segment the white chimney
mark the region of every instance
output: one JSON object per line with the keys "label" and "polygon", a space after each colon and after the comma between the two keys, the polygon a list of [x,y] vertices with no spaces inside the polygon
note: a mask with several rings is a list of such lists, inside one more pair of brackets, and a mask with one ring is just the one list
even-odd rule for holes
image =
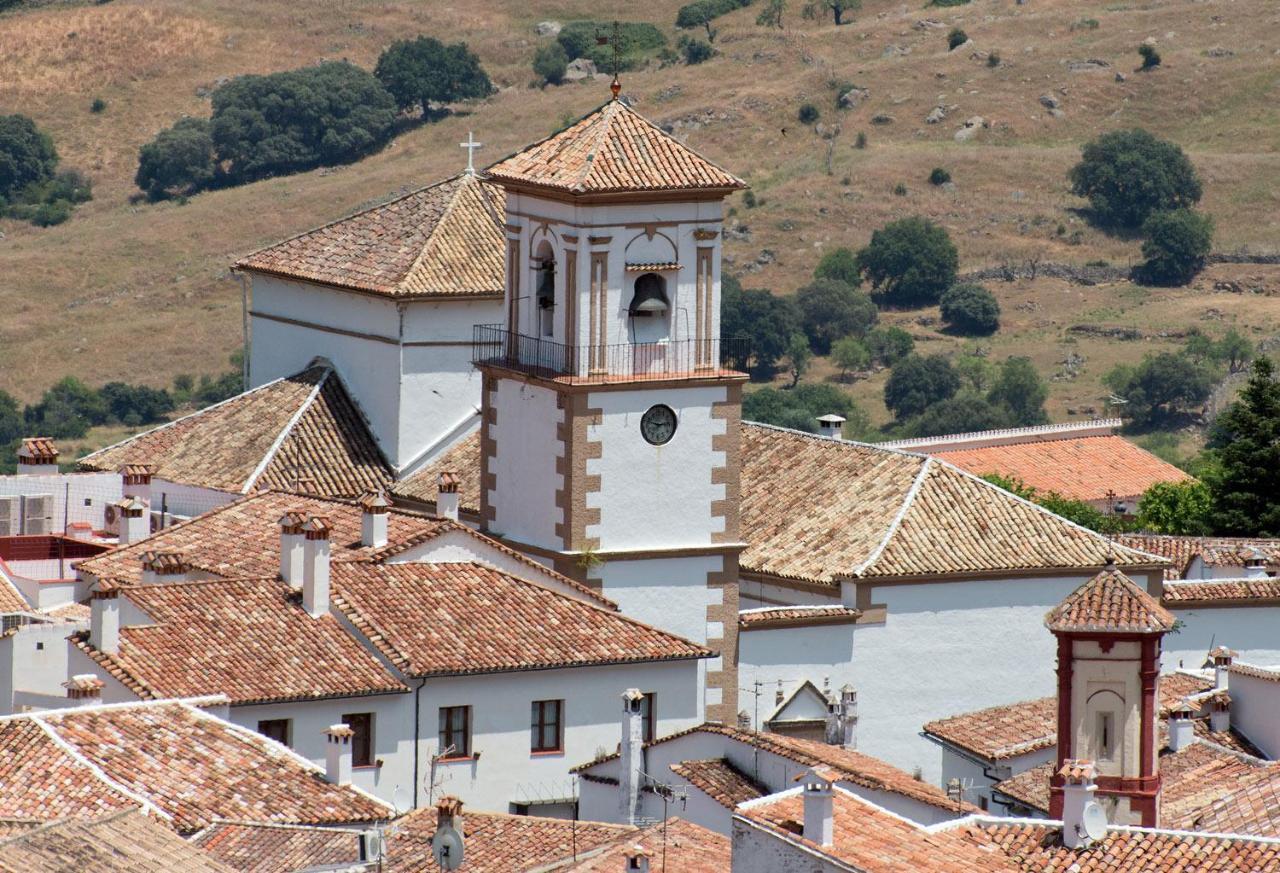
{"label": "white chimney", "polygon": [[348,725],[339,723],[328,727],[324,732],[326,736],[326,780],[336,785],[350,785],[352,776],[352,751],[351,742],[354,731]]}
{"label": "white chimney", "polygon": [[1195,741],[1194,726],[1194,710],[1184,701],[1171,710],[1168,724],[1169,732],[1168,744],[1171,751],[1176,752],[1185,748]]}
{"label": "white chimney", "polygon": [[1232,662],[1237,653],[1224,646],[1218,646],[1209,653],[1214,666],[1215,676],[1215,689],[1220,690],[1226,690],[1229,685],[1229,673]]}
{"label": "white chimney", "polygon": [[620,773],[619,780],[621,819],[625,823],[634,825],[639,817],[640,793],[643,768],[643,738],[642,723],[644,695],[637,689],[631,688],[622,693],[622,730],[620,750]]}
{"label": "white chimney", "polygon": [[650,853],[642,846],[637,843],[624,851],[624,873],[649,873],[650,867]]}
{"label": "white chimney", "polygon": [[457,521],[459,517],[459,506],[458,479],[455,472],[441,472],[438,478],[438,491],[436,507],[437,516]]}
{"label": "white chimney", "polygon": [[802,783],[803,807],[803,838],[822,846],[831,846],[834,836],[834,800],[832,783],[815,769],[809,769],[798,778]]}
{"label": "white chimney", "polygon": [[827,414],[817,418],[818,426],[818,431],[820,435],[838,439],[842,438],[843,426],[847,419],[837,414]]}
{"label": "white chimney", "polygon": [[330,524],[328,518],[321,516],[312,516],[304,525],[303,588],[303,606],[307,613],[313,617],[325,616],[329,611],[330,571]]}
{"label": "white chimney", "polygon": [[1059,772],[1063,777],[1063,818],[1062,839],[1065,846],[1071,849],[1086,848],[1099,838],[1097,831],[1090,832],[1089,819],[1098,815],[1093,810],[1101,810],[1101,806],[1093,802],[1096,791],[1095,775],[1096,771],[1093,762],[1085,760],[1067,760]]}
{"label": "white chimney", "polygon": [[1266,563],[1266,557],[1262,551],[1255,547],[1250,549],[1245,563],[1244,574],[1245,578],[1265,578],[1268,576]]}
{"label": "white chimney", "polygon": [[122,478],[122,493],[127,496],[136,497],[149,503],[151,502],[151,483],[154,472],[154,465],[148,464],[124,464],[118,471]]}
{"label": "white chimney", "polygon": [[51,438],[45,437],[24,438],[17,452],[17,466],[16,471],[18,475],[56,475],[58,471],[58,462],[59,452]]}
{"label": "white chimney", "polygon": [[1215,733],[1221,733],[1229,731],[1231,726],[1230,711],[1231,699],[1226,689],[1213,694],[1210,703],[1210,728]]}
{"label": "white chimney", "polygon": [[145,500],[135,496],[129,496],[115,504],[119,514],[119,529],[118,540],[121,545],[129,544],[143,540],[150,535],[150,517],[149,506]]}
{"label": "white chimney", "polygon": [[443,796],[437,804],[437,820],[436,831],[431,840],[433,851],[438,853],[441,869],[456,869],[465,861],[465,834],[462,812],[463,802],[455,796]]}
{"label": "white chimney", "polygon": [[120,615],[119,591],[113,588],[106,590],[98,590],[91,593],[90,643],[93,647],[104,654],[116,656],[119,652]]}
{"label": "white chimney", "polygon": [[297,589],[301,587],[304,572],[303,566],[306,514],[305,510],[293,509],[284,513],[279,520],[280,533],[280,577],[292,588]]}
{"label": "white chimney", "polygon": [[856,748],[857,704],[857,692],[847,683],[840,690],[839,698],[830,704],[826,727],[827,740],[829,744],[851,750]]}
{"label": "white chimney", "polygon": [[142,558],[142,570],[141,579],[144,584],[151,584],[181,582],[187,580],[190,566],[178,552],[167,552],[147,551]]}
{"label": "white chimney", "polygon": [[369,548],[380,548],[386,545],[388,540],[388,515],[390,504],[381,493],[372,493],[364,495],[359,501],[362,511],[362,546]]}
{"label": "white chimney", "polygon": [[73,676],[68,681],[61,683],[67,692],[67,698],[75,702],[74,706],[92,706],[101,703],[101,693],[104,686],[103,680],[93,674],[79,674]]}

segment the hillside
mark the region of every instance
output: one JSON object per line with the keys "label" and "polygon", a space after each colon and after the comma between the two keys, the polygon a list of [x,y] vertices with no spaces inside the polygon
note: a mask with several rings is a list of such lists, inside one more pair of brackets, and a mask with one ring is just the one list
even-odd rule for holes
{"label": "hillside", "polygon": [[[608,99],[607,79],[541,90],[528,88],[537,21],[637,16],[635,4],[493,0],[424,4],[323,0],[302,5],[271,0],[115,0],[104,5],[45,4],[0,15],[0,111],[29,113],[54,135],[65,165],[86,170],[95,182],[95,198],[65,224],[48,230],[0,220],[0,387],[28,400],[61,374],[166,385],[175,374],[219,372],[240,340],[241,287],[227,269],[235,256],[401,190],[453,174],[465,164],[457,143],[474,129],[489,163]],[[751,210],[737,197],[727,266],[748,285],[788,293],[805,282],[824,248],[862,245],[875,227],[902,215],[923,214],[945,224],[960,248],[963,271],[1029,261],[1126,265],[1137,258],[1138,242],[1105,237],[1080,219],[1064,178],[1083,142],[1100,131],[1139,124],[1184,146],[1206,182],[1202,206],[1217,222],[1216,250],[1280,251],[1280,8],[1270,0],[1026,0],[980,0],[954,9],[871,0],[843,26],[802,18],[792,0],[783,32],[756,26],[754,7],[723,18],[712,61],[626,73],[623,88],[641,111],[749,181],[762,204]],[[199,195],[186,204],[130,204],[138,146],[183,115],[207,115],[209,89],[225,77],[346,58],[370,68],[385,44],[416,31],[471,44],[501,90],[494,97],[440,122],[411,130],[360,163]],[[989,341],[996,355],[1028,354],[1047,378],[1079,355],[1074,377],[1052,382],[1051,416],[1102,406],[1099,378],[1111,365],[1172,344],[1191,326],[1218,333],[1234,325],[1258,341],[1280,331],[1280,266],[1217,265],[1186,290],[1143,289],[1124,282],[1088,287],[1048,278],[987,283],[1002,301],[1006,326]],[[925,322],[937,311],[891,314],[928,349],[960,347]],[[808,100],[840,131],[828,141],[796,121],[797,107]],[[675,0],[655,0],[642,9],[674,39]],[[1138,74],[1136,46],[1150,36],[1158,42],[1164,65]],[[878,421],[880,377],[851,388]],[[836,111],[837,96],[853,84],[868,92],[856,110]],[[1079,326],[1138,328],[1138,340],[1069,330]],[[954,132],[975,115],[987,121],[974,138],[957,143]],[[954,191],[926,184],[934,165],[952,172]],[[974,43],[948,52],[945,34],[959,24]],[[1238,282],[1247,293],[1213,291],[1225,280]],[[1062,117],[1052,117],[1040,96],[1055,97]],[[939,104],[947,111],[941,123],[924,123]],[[89,113],[95,96],[108,101],[105,113]]]}

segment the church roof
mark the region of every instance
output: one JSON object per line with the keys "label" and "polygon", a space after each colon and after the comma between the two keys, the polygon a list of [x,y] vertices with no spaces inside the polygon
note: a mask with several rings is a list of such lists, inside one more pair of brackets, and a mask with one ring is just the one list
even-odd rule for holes
{"label": "church roof", "polygon": [[1110,565],[1097,575],[1074,591],[1046,616],[1046,626],[1053,632],[1088,632],[1095,631],[1133,633],[1164,633],[1173,629],[1177,620],[1154,598],[1114,566]]}
{"label": "church roof", "polygon": [[501,296],[504,285],[503,191],[473,174],[463,173],[262,249],[238,261],[237,268],[398,298]]}
{"label": "church roof", "polygon": [[385,487],[392,474],[361,413],[332,367],[320,365],[266,384],[93,453],[78,461],[81,470],[115,471],[127,464],[151,464],[158,480],[236,493],[273,488],[292,488],[300,481],[311,493],[350,497]]}
{"label": "church roof", "polygon": [[688,148],[616,98],[563,130],[489,166],[485,175],[494,182],[530,185],[575,194],[597,194],[686,190],[727,191],[747,187],[741,180]]}

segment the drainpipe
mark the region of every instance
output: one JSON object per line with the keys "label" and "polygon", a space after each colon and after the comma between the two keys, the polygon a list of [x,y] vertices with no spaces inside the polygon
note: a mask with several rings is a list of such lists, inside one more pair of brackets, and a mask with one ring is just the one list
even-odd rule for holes
{"label": "drainpipe", "polygon": [[419,695],[427,679],[423,677],[416,688],[414,694],[414,745],[413,768],[413,808],[417,809],[419,788],[420,726],[420,706]]}

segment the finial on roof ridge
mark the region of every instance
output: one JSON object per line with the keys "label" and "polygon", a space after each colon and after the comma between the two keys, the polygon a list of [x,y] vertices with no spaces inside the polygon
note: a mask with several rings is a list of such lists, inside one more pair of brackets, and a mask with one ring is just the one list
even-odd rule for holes
{"label": "finial on roof ridge", "polygon": [[620,80],[615,72],[610,85],[612,96],[615,101],[619,99],[621,88]]}

